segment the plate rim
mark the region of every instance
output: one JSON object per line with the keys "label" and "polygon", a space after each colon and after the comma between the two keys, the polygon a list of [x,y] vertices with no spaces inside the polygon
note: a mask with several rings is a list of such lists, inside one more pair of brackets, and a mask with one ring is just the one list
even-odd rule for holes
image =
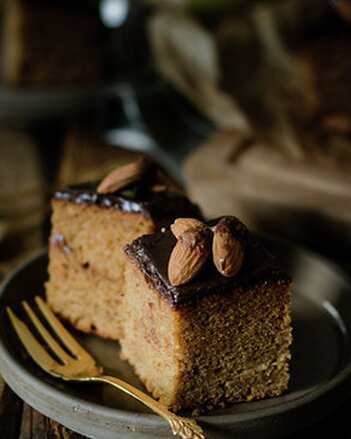
{"label": "plate rim", "polygon": [[[137,424],[137,428],[150,427],[156,427],[161,428],[165,422],[155,414],[140,413],[107,406],[72,395],[42,380],[36,375],[27,370],[11,353],[7,348],[0,332],[0,371],[2,372],[6,367],[10,368],[12,362],[16,364],[17,372],[13,373],[13,380],[26,382],[29,377],[36,385],[36,393],[48,394],[54,398],[58,396],[67,405],[75,404],[94,410],[94,414],[106,416],[115,420]],[[205,425],[226,427],[238,425],[243,422],[254,420],[261,420],[276,415],[281,415],[294,409],[300,409],[326,395],[351,378],[351,359],[329,380],[311,388],[308,392],[287,401],[267,407],[260,407],[246,412],[195,416],[194,418]],[[324,264],[326,264],[342,278],[346,285],[350,288],[351,277],[338,265],[324,256],[306,249],[287,240],[276,237],[271,237],[266,235],[265,238],[281,242],[311,257],[315,257]],[[1,299],[8,286],[20,272],[24,271],[30,265],[47,254],[47,248],[45,247],[34,253],[15,268],[0,284],[0,297]],[[341,399],[340,404],[351,395],[351,386],[345,396]],[[5,382],[7,383],[6,377],[2,374]],[[234,414],[237,419],[233,422]],[[21,398],[26,402],[26,398]]]}

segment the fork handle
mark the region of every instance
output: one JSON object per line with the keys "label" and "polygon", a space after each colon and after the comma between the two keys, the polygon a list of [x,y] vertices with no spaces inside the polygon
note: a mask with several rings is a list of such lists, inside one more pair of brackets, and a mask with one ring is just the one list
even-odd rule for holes
{"label": "fork handle", "polygon": [[174,435],[177,435],[183,439],[207,439],[200,427],[195,420],[178,416],[168,410],[161,404],[143,392],[131,385],[113,376],[101,375],[93,378],[92,380],[109,384],[123,391],[139,401],[168,422]]}

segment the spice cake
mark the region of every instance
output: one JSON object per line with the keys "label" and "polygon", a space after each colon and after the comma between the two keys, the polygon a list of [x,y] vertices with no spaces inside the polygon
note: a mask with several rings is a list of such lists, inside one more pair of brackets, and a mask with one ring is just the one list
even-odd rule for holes
{"label": "spice cake", "polygon": [[122,357],[130,362],[147,388],[160,402],[174,411],[191,408],[209,408],[221,406],[231,402],[246,401],[280,395],[288,386],[291,336],[290,291],[291,281],[276,261],[235,217],[223,217],[205,224],[191,219],[179,219],[171,227],[171,231],[147,235],[138,238],[124,248],[127,255],[125,294],[121,305],[124,331],[121,339]]}
{"label": "spice cake", "polygon": [[123,291],[123,276],[125,261],[123,246],[141,235],[155,232],[171,224],[178,215],[189,215],[200,216],[200,210],[185,197],[164,172],[151,160],[143,158],[113,171],[99,184],[81,184],[68,187],[55,193],[52,202],[52,229],[49,248],[49,279],[46,285],[47,300],[53,310],[79,330],[95,333],[103,337],[115,339],[120,338],[120,302]]}
{"label": "spice cake", "polygon": [[2,48],[2,71],[3,81],[13,86],[42,86],[73,85],[81,83],[93,83],[101,79],[104,73],[106,32],[99,18],[99,11],[92,3],[81,0],[72,1],[62,0],[4,0],[2,4],[3,35]]}

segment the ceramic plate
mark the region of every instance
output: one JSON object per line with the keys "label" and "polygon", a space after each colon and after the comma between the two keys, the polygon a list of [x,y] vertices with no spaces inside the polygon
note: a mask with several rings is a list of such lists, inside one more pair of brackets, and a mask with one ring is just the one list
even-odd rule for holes
{"label": "ceramic plate", "polygon": [[89,108],[100,108],[104,100],[119,93],[122,87],[117,84],[103,84],[99,83],[95,84],[65,86],[59,87],[12,87],[0,83],[0,120],[9,122],[28,121],[38,120],[41,121],[54,118],[67,118]]}
{"label": "ceramic plate", "polygon": [[[349,280],[330,263],[306,251],[284,242],[269,238],[264,243],[277,255],[294,280],[293,295],[293,332],[294,340],[292,348],[291,380],[288,391],[282,396],[255,402],[235,404],[227,408],[213,411],[197,418],[210,438],[218,439],[283,436],[317,420],[343,402],[351,393],[351,292]],[[22,266],[3,284],[0,299],[0,372],[11,388],[29,404],[41,412],[72,429],[89,437],[109,439],[128,438],[174,438],[165,423],[155,415],[151,414],[141,405],[122,393],[104,385],[66,383],[48,376],[37,367],[26,353],[11,326],[5,311],[5,306],[11,306],[16,313],[22,314],[20,303],[22,299],[31,300],[34,295],[43,293],[47,267],[47,256],[45,251]],[[100,361],[108,373],[113,374],[144,390],[128,364],[119,359],[119,347],[117,342],[101,340],[96,337],[75,333],[80,342]]]}

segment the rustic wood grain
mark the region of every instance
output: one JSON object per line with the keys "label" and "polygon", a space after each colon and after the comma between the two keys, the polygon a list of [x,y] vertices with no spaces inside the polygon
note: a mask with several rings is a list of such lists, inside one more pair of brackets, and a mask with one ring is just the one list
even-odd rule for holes
{"label": "rustic wood grain", "polygon": [[32,416],[32,434],[33,438],[38,439],[47,439],[47,437],[48,419],[43,415],[37,411],[33,409],[31,410]]}
{"label": "rustic wood grain", "polygon": [[75,184],[90,181],[95,181],[100,180],[117,167],[122,166],[133,161],[140,156],[140,153],[110,145],[104,139],[102,134],[93,129],[89,129],[86,125],[77,121],[68,128],[64,142],[62,154],[57,177],[57,187],[59,188],[71,184]]}
{"label": "rustic wood grain", "polygon": [[48,439],[85,439],[85,436],[83,436],[70,430],[53,420],[49,420],[48,437]]}
{"label": "rustic wood grain", "polygon": [[18,439],[20,432],[21,420],[23,408],[23,403],[12,391],[8,386],[5,386],[1,396],[0,405],[0,439]]}
{"label": "rustic wood grain", "polygon": [[0,218],[4,221],[7,228],[7,234],[10,235],[21,233],[25,233],[41,224],[48,208],[45,198],[47,186],[43,177],[42,167],[38,150],[35,138],[25,130],[9,129],[0,128],[0,140],[1,144],[0,153]]}
{"label": "rustic wood grain", "polygon": [[23,407],[22,416],[21,428],[20,432],[19,439],[32,439],[33,435],[32,434],[32,412],[31,414],[32,409],[31,407],[24,403]]}
{"label": "rustic wood grain", "polygon": [[22,401],[6,384],[5,384],[0,402],[0,439],[85,439],[85,436],[80,435],[61,425],[57,422],[48,418]]}
{"label": "rustic wood grain", "polygon": [[0,399],[1,401],[1,397],[4,389],[5,384],[2,378],[1,377],[0,375]]}

